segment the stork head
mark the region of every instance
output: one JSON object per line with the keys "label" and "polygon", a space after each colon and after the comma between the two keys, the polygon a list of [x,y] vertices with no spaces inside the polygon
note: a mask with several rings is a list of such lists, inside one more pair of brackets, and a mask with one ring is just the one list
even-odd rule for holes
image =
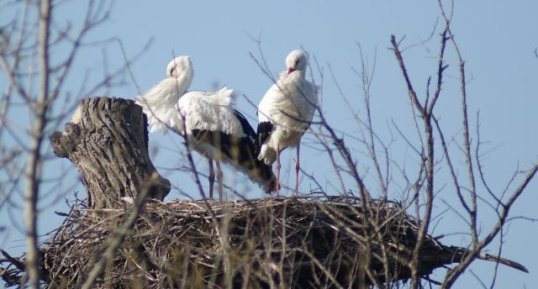
{"label": "stork head", "polygon": [[168,64],[166,72],[167,76],[167,77],[174,78],[185,77],[192,78],[193,71],[191,61],[189,56],[180,56],[175,58]]}
{"label": "stork head", "polygon": [[286,58],[286,69],[288,74],[292,73],[294,71],[300,71],[304,73],[306,69],[308,61],[306,53],[302,50],[298,49],[290,52]]}

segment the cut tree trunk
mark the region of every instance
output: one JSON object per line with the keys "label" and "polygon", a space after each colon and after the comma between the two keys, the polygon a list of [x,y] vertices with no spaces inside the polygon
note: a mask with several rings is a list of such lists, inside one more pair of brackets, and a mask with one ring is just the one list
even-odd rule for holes
{"label": "cut tree trunk", "polygon": [[88,195],[88,207],[94,209],[120,208],[124,206],[123,198],[127,197],[133,200],[144,190],[148,190],[147,196],[154,199],[163,200],[170,190],[170,182],[158,174],[149,157],[148,150],[148,143],[147,120],[140,107],[131,100],[103,97],[84,99],[78,107],[69,123],[65,125],[64,132],[56,132],[51,135],[50,139],[55,154],[60,157],[67,158],[73,163],[80,173]]}

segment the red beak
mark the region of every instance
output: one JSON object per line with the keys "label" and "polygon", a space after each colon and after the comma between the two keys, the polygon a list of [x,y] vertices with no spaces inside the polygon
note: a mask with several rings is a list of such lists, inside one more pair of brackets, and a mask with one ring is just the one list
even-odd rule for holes
{"label": "red beak", "polygon": [[289,74],[295,71],[295,69],[290,67],[289,69],[288,67],[287,73]]}

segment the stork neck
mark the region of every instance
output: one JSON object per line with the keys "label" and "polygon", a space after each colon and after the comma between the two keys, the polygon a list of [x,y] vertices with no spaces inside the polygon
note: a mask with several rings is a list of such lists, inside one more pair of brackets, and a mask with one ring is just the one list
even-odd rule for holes
{"label": "stork neck", "polygon": [[181,94],[182,94],[186,93],[190,86],[192,81],[193,77],[192,73],[186,73],[177,77],[178,89]]}

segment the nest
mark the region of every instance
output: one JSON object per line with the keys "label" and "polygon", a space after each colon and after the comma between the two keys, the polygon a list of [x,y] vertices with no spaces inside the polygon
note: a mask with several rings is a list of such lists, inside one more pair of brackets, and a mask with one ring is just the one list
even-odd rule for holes
{"label": "nest", "polygon": [[[167,203],[150,201],[115,255],[95,284],[95,288],[340,288],[364,288],[369,285],[383,283],[390,287],[411,277],[410,260],[417,241],[418,224],[397,203],[371,202],[365,204],[354,198],[306,199],[290,198],[227,202],[211,201],[178,201]],[[76,288],[84,282],[92,265],[100,259],[110,237],[130,210],[126,209],[101,210],[73,209],[63,224],[42,248],[43,271],[46,276],[46,288]],[[417,270],[419,276],[425,276],[438,267],[460,260],[465,251],[461,248],[445,246],[427,235],[420,249]]]}

